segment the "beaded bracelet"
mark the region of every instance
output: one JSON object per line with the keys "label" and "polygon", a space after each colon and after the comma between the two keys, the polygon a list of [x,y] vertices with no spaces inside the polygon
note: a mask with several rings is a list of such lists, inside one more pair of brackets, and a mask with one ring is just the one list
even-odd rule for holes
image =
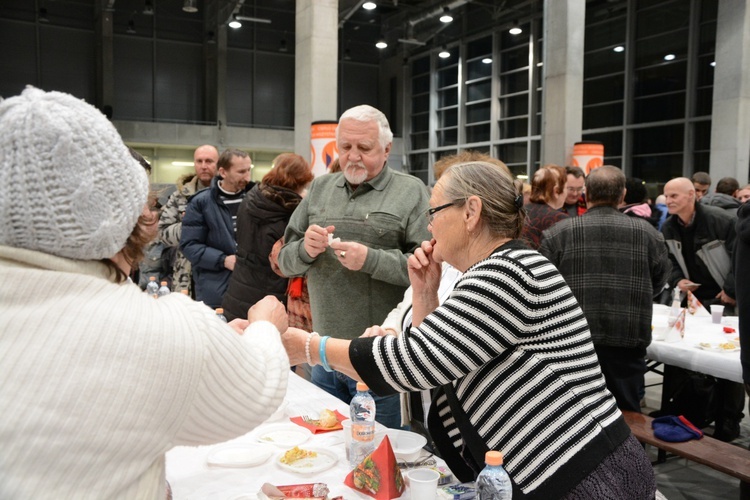
{"label": "beaded bracelet", "polygon": [[305,349],[306,359],[309,366],[313,366],[313,364],[310,351],[310,346],[313,336],[317,336],[319,335],[315,332],[309,332],[306,340]]}
{"label": "beaded bracelet", "polygon": [[327,342],[330,337],[328,336],[324,336],[320,338],[319,347],[319,355],[320,363],[324,369],[328,372],[332,372],[333,371],[329,365],[327,360],[325,347]]}

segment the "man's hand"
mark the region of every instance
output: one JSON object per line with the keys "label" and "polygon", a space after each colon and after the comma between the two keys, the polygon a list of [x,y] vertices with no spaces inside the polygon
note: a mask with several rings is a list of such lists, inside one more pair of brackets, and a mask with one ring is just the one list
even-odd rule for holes
{"label": "man's hand", "polygon": [[311,258],[315,258],[325,251],[328,246],[328,234],[334,232],[335,228],[334,226],[322,227],[314,224],[309,226],[305,233],[304,240],[304,249]]}
{"label": "man's hand", "polygon": [[248,322],[252,323],[256,321],[268,321],[274,324],[279,332],[282,333],[286,331],[288,327],[288,316],[282,303],[274,296],[268,295],[259,301],[248,310]]}
{"label": "man's hand", "polygon": [[366,260],[368,251],[368,247],[362,244],[355,242],[340,242],[331,244],[331,246],[340,263],[346,268],[353,271],[358,271],[362,269]]}
{"label": "man's hand", "polygon": [[229,255],[225,258],[224,263],[224,267],[229,270],[233,272],[236,262],[236,255]]}
{"label": "man's hand", "polygon": [[736,305],[736,300],[727,295],[723,290],[718,294],[717,294],[715,298],[719,299],[721,303],[734,306]]}
{"label": "man's hand", "polygon": [[374,325],[373,327],[367,328],[365,332],[360,336],[361,338],[370,337],[384,336],[389,335],[396,335],[396,331],[390,328],[385,329],[378,325]]}
{"label": "man's hand", "polygon": [[686,293],[689,291],[693,291],[697,289],[700,285],[693,282],[687,279],[681,279],[676,285],[678,289],[684,293]]}

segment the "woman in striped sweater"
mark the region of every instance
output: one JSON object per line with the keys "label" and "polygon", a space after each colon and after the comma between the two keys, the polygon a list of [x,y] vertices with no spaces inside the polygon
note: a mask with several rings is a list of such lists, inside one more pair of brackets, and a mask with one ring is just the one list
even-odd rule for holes
{"label": "woman in striped sweater", "polygon": [[[372,336],[344,342],[293,329],[282,337],[293,363],[306,358],[365,382],[375,393],[384,394],[439,387],[428,417],[429,430],[443,457],[460,480],[473,479],[481,466],[469,435],[476,436],[484,449],[501,450],[514,485],[514,498],[582,498],[641,499],[654,498],[655,482],[651,465],[642,447],[633,438],[603,380],[583,313],[559,272],[544,257],[515,240],[523,227],[522,199],[515,193],[511,176],[488,164],[477,162],[454,165],[439,180],[432,193],[428,215],[433,240],[425,243],[407,260],[414,300],[412,329],[400,336]],[[464,273],[450,297],[439,306],[437,293],[443,260]],[[444,390],[452,388],[458,402],[450,404]]]}

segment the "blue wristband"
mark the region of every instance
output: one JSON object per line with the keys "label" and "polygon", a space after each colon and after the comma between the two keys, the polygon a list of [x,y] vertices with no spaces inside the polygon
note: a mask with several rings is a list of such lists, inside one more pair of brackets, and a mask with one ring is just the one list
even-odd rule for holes
{"label": "blue wristband", "polygon": [[320,363],[324,369],[328,372],[334,372],[329,365],[327,360],[325,347],[328,340],[331,336],[324,336],[320,338],[319,347],[319,355]]}

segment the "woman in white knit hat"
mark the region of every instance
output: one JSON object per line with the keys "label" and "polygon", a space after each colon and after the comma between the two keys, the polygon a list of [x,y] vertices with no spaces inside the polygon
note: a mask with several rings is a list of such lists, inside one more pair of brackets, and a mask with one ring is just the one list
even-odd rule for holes
{"label": "woman in white knit hat", "polygon": [[177,293],[154,300],[125,278],[141,256],[151,215],[147,208],[148,182],[143,168],[133,159],[112,124],[96,109],[71,95],[28,88],[19,96],[0,101],[0,164],[9,175],[0,186],[0,438],[0,499],[54,498],[163,498],[165,490],[164,453],[173,446],[216,443],[245,433],[273,413],[285,395],[289,364],[278,334],[286,329],[287,316],[277,299],[266,298],[250,311],[248,320],[235,320],[234,329],[218,320],[212,310]]}

